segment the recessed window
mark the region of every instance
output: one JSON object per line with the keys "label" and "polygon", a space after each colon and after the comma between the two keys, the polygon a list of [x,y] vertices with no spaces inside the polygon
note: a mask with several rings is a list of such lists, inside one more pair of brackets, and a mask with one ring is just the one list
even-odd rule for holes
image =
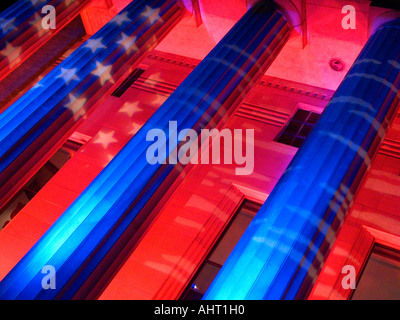
{"label": "recessed window", "polygon": [[21,189],[0,211],[0,230],[4,228],[24,207],[50,180],[83,145],[80,140],[71,137],[36,173]]}
{"label": "recessed window", "polygon": [[357,284],[351,299],[354,300],[400,300],[400,252],[382,246],[376,245],[374,247]]}
{"label": "recessed window", "polygon": [[136,68],[121,84],[112,94],[112,95],[116,97],[120,97],[135,83],[144,72],[145,70],[140,68]]}
{"label": "recessed window", "polygon": [[260,209],[261,205],[246,200],[234,216],[222,235],[202,265],[191,283],[182,296],[181,300],[200,300],[203,296],[222,267],[225,262],[258,211]]}
{"label": "recessed window", "polygon": [[282,143],[299,148],[300,148],[320,118],[321,115],[318,113],[302,109],[298,109],[297,111],[284,130],[277,139],[276,141]]}

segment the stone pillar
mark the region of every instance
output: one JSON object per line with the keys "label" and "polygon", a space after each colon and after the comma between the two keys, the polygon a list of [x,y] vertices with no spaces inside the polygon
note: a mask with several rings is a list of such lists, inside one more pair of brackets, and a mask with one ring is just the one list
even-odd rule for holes
{"label": "stone pillar", "polygon": [[327,249],[334,239],[338,227],[342,221],[360,180],[399,103],[400,73],[400,18],[381,27],[372,35],[354,64],[323,113],[320,120],[301,149],[300,149],[230,256],[203,299],[286,299],[303,298],[308,288],[305,288],[317,274]]}
{"label": "stone pillar", "polygon": [[[111,260],[109,253],[123,248],[123,243],[119,242],[138,214],[170,172],[179,165],[167,164],[149,164],[146,153],[153,142],[147,141],[146,136],[149,131],[156,128],[164,130],[167,140],[181,130],[191,128],[198,132],[205,127],[215,127],[218,119],[224,116],[235,101],[242,99],[247,91],[272,62],[289,37],[291,27],[271,2],[261,1],[252,7],[145,124],[112,161],[6,277],[0,284],[0,298],[17,299],[36,299],[72,298],[80,288],[88,282],[93,274],[103,273],[108,267],[102,263]],[[41,283],[43,276],[41,269],[46,265],[53,265],[57,273],[57,290],[42,290]],[[169,129],[171,121],[176,121],[176,129],[171,133]]]}
{"label": "stone pillar", "polygon": [[82,121],[102,102],[136,66],[181,17],[182,12],[176,0],[151,1],[135,0],[106,25],[77,49],[34,87],[0,114],[0,208],[7,202],[68,138]]}

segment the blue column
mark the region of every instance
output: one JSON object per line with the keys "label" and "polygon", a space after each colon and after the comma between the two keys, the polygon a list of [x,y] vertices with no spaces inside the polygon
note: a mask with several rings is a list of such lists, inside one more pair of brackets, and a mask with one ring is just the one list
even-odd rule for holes
{"label": "blue column", "polygon": [[315,276],[324,256],[325,249],[334,238],[337,226],[342,221],[359,179],[368,164],[375,145],[382,138],[382,134],[399,103],[400,73],[400,19],[379,28],[369,40],[323,113],[320,120],[303,146],[298,152],[228,259],[203,299],[290,299],[299,298],[308,289],[301,286]]}
{"label": "blue column", "polygon": [[[153,142],[147,141],[146,136],[150,129],[162,128],[168,137],[177,133],[169,131],[170,121],[177,121],[177,131],[193,127],[198,131],[212,122],[216,115],[223,116],[234,99],[241,97],[244,89],[253,83],[255,74],[261,75],[265,69],[273,60],[288,38],[291,28],[280,13],[268,2],[262,1],[249,10],[244,16],[187,78],[99,175],[7,276],[0,284],[0,299],[37,299],[72,298],[85,283],[91,275],[99,271],[98,267],[119,240],[125,233],[127,229],[158,187],[175,166],[158,164],[150,165],[146,158],[146,152]],[[57,277],[57,290],[42,290],[41,283],[43,276],[41,269],[47,265],[55,266]]]}
{"label": "blue column", "polygon": [[32,169],[38,163],[47,161],[52,151],[63,144],[68,137],[90,112],[101,102],[104,97],[111,93],[120,80],[140,62],[145,53],[155,45],[181,17],[182,12],[176,0],[135,0],[123,10],[100,30],[83,44],[22,97],[0,114],[0,207],[13,196],[17,184],[32,174]]}

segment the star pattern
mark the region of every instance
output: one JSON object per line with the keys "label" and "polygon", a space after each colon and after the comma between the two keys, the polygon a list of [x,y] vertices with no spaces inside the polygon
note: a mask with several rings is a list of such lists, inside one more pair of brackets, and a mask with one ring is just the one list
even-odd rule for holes
{"label": "star pattern", "polygon": [[30,19],[29,24],[34,27],[35,27],[37,32],[39,33],[39,37],[40,37],[44,34],[48,32],[50,30],[43,29],[42,22],[42,16],[38,13],[36,12],[32,19]]}
{"label": "star pattern", "polygon": [[157,37],[154,34],[151,39],[152,40],[148,42],[146,46],[148,50],[150,48],[155,48],[157,46],[158,42],[159,42]]}
{"label": "star pattern", "polygon": [[124,47],[125,51],[127,51],[128,55],[131,51],[138,51],[139,49],[136,44],[137,37],[136,36],[132,37],[133,36],[128,36],[124,33],[122,33],[122,38],[118,41],[116,43]]}
{"label": "star pattern", "polygon": [[106,149],[108,148],[110,144],[117,142],[118,142],[118,140],[114,138],[115,131],[111,131],[107,133],[103,132],[104,131],[99,131],[93,141],[94,144],[101,144],[105,150]]}
{"label": "star pattern", "polygon": [[30,0],[30,3],[35,6],[38,4],[44,3],[46,1],[44,0]]}
{"label": "star pattern", "polygon": [[155,106],[160,106],[166,101],[168,97],[160,94],[156,94],[156,96],[154,100],[152,100],[152,104]]}
{"label": "star pattern", "polygon": [[146,6],[145,10],[142,15],[146,20],[149,20],[149,23],[152,24],[157,21],[160,20],[162,20],[160,14],[160,8],[154,9],[152,7],[148,6]]}
{"label": "star pattern", "polygon": [[65,104],[65,108],[71,110],[74,116],[74,120],[76,121],[85,114],[86,110],[83,107],[85,104],[87,100],[85,98],[81,97],[76,97],[75,95],[71,94],[69,95],[70,103],[66,105]]}
{"label": "star pattern", "polygon": [[69,6],[75,2],[77,0],[64,0],[64,2],[65,2],[67,6]]}
{"label": "star pattern", "polygon": [[6,46],[0,51],[0,55],[4,56],[9,58],[9,62],[11,59],[10,59],[11,54],[19,56],[21,52],[21,47],[17,46],[14,46],[8,42],[6,42]]}
{"label": "star pattern", "polygon": [[32,89],[36,89],[44,86],[42,85],[44,84],[38,83],[36,84],[32,87]]}
{"label": "star pattern", "polygon": [[[87,104],[89,97],[72,93],[65,87],[72,82],[80,82],[84,77],[83,72],[79,73],[81,69],[77,64],[61,64],[57,70],[52,80],[62,79],[62,90],[66,89],[68,97],[64,103],[63,108],[71,112],[71,116],[76,121],[86,116],[86,111],[85,104]],[[91,70],[86,71],[98,77],[99,82],[102,86],[108,81],[115,82],[112,75],[113,65],[101,63],[96,55],[108,46],[103,43],[104,37],[91,38],[86,41],[82,47],[87,49],[86,54],[95,62],[90,65]],[[144,111],[139,105],[139,101],[133,102],[126,102],[117,113],[124,115],[127,123],[127,130],[129,135],[134,135],[142,126],[139,119],[131,120],[139,113]],[[124,32],[118,32],[116,36],[116,43],[128,53],[140,51],[137,43],[138,37],[134,34],[130,35]],[[21,61],[20,56],[24,49],[23,45],[14,47],[12,43],[5,42],[5,47],[0,51],[0,55],[8,59],[11,66]],[[37,11],[28,19],[27,23],[32,30],[36,31],[34,36],[36,40],[49,31],[42,28],[42,17]],[[115,131],[109,132],[99,131],[92,143],[99,144],[106,150],[110,145],[119,141],[114,137]],[[147,5],[141,17],[146,21],[143,22],[152,24],[161,19],[160,14],[160,9],[154,9]],[[8,32],[15,29],[16,19],[10,19],[0,18],[0,33]],[[115,16],[110,22],[120,26],[125,25],[133,20],[128,17],[129,13],[125,11]],[[39,81],[31,89],[45,90],[47,86],[43,82]],[[161,95],[157,95],[154,104],[161,104],[165,101],[166,97]],[[30,0],[32,5],[37,6],[45,2],[44,0]],[[66,5],[73,5],[74,0],[65,0]]]}
{"label": "star pattern", "polygon": [[142,126],[142,125],[139,124],[135,122],[132,122],[132,129],[127,133],[132,136],[136,134]]}
{"label": "star pattern", "polygon": [[97,61],[96,62],[96,69],[91,73],[99,77],[101,85],[103,85],[109,80],[113,82],[113,79],[111,74],[111,70],[113,66],[111,65],[104,66],[103,64]]}
{"label": "star pattern", "polygon": [[89,38],[85,43],[83,47],[85,48],[89,48],[90,49],[92,53],[94,53],[99,49],[107,48],[106,47],[106,46],[102,44],[102,42],[103,38],[99,38],[95,39]]}
{"label": "star pattern", "polygon": [[6,42],[6,47],[1,50],[0,52],[0,56],[1,56],[5,57],[8,61],[9,66],[10,68],[14,68],[16,66],[22,61],[21,56],[21,51],[22,51],[21,47],[17,46],[12,46],[10,43]]}
{"label": "star pattern", "polygon": [[29,23],[32,27],[36,27],[35,28],[38,33],[39,38],[40,37],[50,31],[45,29],[44,29],[41,22],[42,20],[42,16],[39,15],[39,13],[35,13],[34,17],[33,17]]}
{"label": "star pattern", "polygon": [[139,101],[137,101],[132,103],[130,102],[126,102],[118,112],[127,114],[130,118],[136,113],[141,112],[144,110],[137,105],[139,105]]}
{"label": "star pattern", "polygon": [[13,30],[13,29],[17,27],[14,25],[15,19],[16,18],[10,19],[0,18],[0,28],[3,34],[5,34],[9,31]]}
{"label": "star pattern", "polygon": [[40,21],[42,20],[42,16],[40,16],[40,14],[36,12],[33,17],[34,18],[28,19],[30,20],[29,23],[30,25],[34,25]]}
{"label": "star pattern", "polygon": [[67,85],[72,81],[79,81],[80,79],[76,74],[77,70],[78,70],[77,68],[71,69],[61,68],[61,74],[56,77],[56,78],[60,78],[64,80],[64,81]]}
{"label": "star pattern", "polygon": [[45,87],[44,86],[41,82],[41,79],[44,77],[40,77],[39,80],[40,81],[36,83],[32,88],[32,89],[36,89],[41,87]]}
{"label": "star pattern", "polygon": [[119,25],[120,26],[125,22],[130,22],[131,20],[128,16],[128,12],[122,12],[114,17],[111,21]]}

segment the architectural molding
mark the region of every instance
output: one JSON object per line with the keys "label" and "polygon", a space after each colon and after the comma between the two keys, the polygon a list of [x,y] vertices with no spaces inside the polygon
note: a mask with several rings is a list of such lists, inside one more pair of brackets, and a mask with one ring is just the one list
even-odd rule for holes
{"label": "architectural molding", "polygon": [[290,116],[290,113],[286,112],[279,111],[266,106],[252,104],[247,102],[243,102],[236,111],[235,115],[249,119],[259,121],[268,124],[280,127],[284,126]]}
{"label": "architectural molding", "polygon": [[[192,280],[202,263],[209,253],[210,248],[213,248],[218,239],[237,211],[245,200],[253,201],[257,203],[264,203],[269,195],[236,184],[232,184],[223,197],[210,217],[204,225],[194,241],[192,246],[182,255],[163,285],[157,293],[154,299],[159,300],[167,300],[179,298],[184,292],[184,290]],[[186,275],[190,273],[190,278]]]}
{"label": "architectural molding", "polygon": [[385,138],[381,144],[378,153],[381,154],[393,157],[399,159],[400,159],[400,141],[398,140],[393,139]]}
{"label": "architectural molding", "polygon": [[159,94],[167,96],[171,95],[176,89],[179,86],[163,81],[161,81],[157,79],[153,79],[150,77],[145,77],[141,76],[132,86],[133,88],[157,94]]}
{"label": "architectural molding", "polygon": [[[255,86],[262,86],[284,91],[286,93],[305,96],[321,100],[328,101],[332,98],[335,91],[303,84],[288,80],[264,75]],[[145,58],[168,64],[176,65],[192,69],[196,68],[200,61],[195,59],[159,51],[154,51]],[[155,83],[159,81],[160,85],[166,84],[157,80],[152,80]]]}
{"label": "architectural molding", "polygon": [[162,52],[153,50],[154,51],[147,56],[147,59],[155,60],[158,61],[171,64],[177,65],[193,69],[197,66],[200,61],[194,60],[196,59],[191,59],[181,56]]}
{"label": "architectural molding", "polygon": [[[355,240],[350,248],[344,249],[333,250],[334,255],[328,258],[337,260],[335,267],[338,269],[328,271],[326,268],[321,275],[321,279],[329,280],[329,284],[318,279],[308,299],[311,300],[321,299],[338,300],[346,300],[350,298],[354,290],[344,289],[342,285],[342,281],[344,274],[340,272],[344,266],[349,265],[354,267],[357,277],[357,283],[360,278],[363,269],[367,262],[373,248],[376,244],[388,247],[396,250],[400,250],[400,237],[392,234],[363,225],[361,225]],[[323,290],[323,287],[331,287],[330,291]],[[343,256],[347,256],[347,258],[343,260],[340,256],[340,251]],[[330,276],[333,274],[337,274],[337,276]],[[321,297],[321,292],[325,293]],[[352,232],[350,228],[348,232]],[[342,251],[347,250],[347,252]]]}
{"label": "architectural molding", "polygon": [[332,98],[334,92],[333,91],[315,87],[300,84],[282,79],[279,79],[265,76],[258,84],[259,86],[263,86],[279,90],[285,91],[285,93],[307,96],[313,98],[321,100],[328,101]]}

